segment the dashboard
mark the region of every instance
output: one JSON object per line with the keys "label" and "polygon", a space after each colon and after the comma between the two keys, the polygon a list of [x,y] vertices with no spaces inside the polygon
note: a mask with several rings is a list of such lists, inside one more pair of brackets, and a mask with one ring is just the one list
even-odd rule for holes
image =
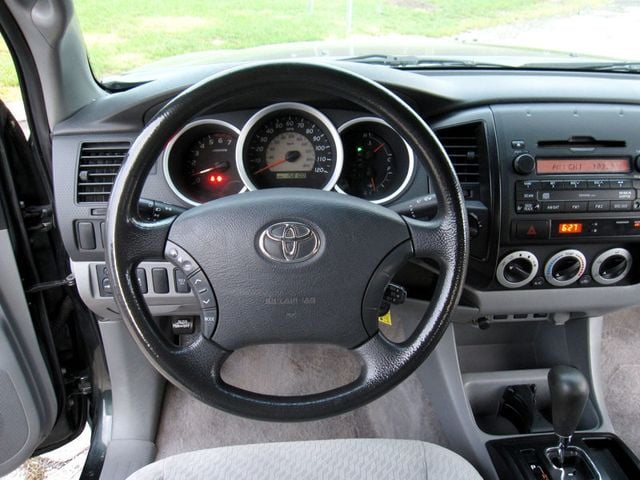
{"label": "dashboard", "polygon": [[[519,320],[548,318],[556,321],[586,314],[594,315],[636,303],[640,290],[640,92],[636,78],[622,74],[584,74],[565,72],[405,71],[370,65],[340,64],[387,86],[409,103],[434,130],[453,165],[465,195],[471,236],[470,262],[464,292],[456,316],[463,321],[484,318]],[[359,197],[416,218],[428,218],[434,214],[429,174],[404,140],[382,120],[337,97],[317,97],[303,91],[261,92],[250,98],[234,99],[215,111],[204,109],[169,138],[142,189],[150,219],[249,190],[294,186],[320,189]],[[104,220],[112,182],[140,130],[179,92],[225,66],[200,67],[100,99],[56,127],[53,138],[53,162],[56,214],[83,300],[97,313],[105,317],[117,313],[104,263]],[[137,271],[139,284],[155,315],[186,315],[198,308],[192,294],[170,264],[160,259],[142,263]],[[428,300],[439,278],[434,264],[409,264],[394,281],[405,287],[412,297]]]}

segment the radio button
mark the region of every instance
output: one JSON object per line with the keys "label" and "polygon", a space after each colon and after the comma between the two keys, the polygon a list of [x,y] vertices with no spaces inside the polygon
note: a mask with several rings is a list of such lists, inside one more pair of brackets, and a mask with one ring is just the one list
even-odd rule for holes
{"label": "radio button", "polygon": [[610,180],[611,189],[612,188],[616,189],[627,188],[632,188],[632,181],[629,179],[619,179],[617,180]]}
{"label": "radio button", "polygon": [[591,180],[587,181],[587,188],[592,189],[606,189],[610,188],[610,182],[607,180]]}
{"label": "radio button", "polygon": [[636,200],[633,205],[633,210],[635,211],[639,211],[640,209],[640,200]]}
{"label": "radio button", "polygon": [[627,211],[631,210],[632,202],[628,201],[612,201],[611,204],[611,211]]}
{"label": "radio button", "polygon": [[562,183],[566,183],[569,185],[565,188],[577,190],[578,189],[586,189],[587,187],[587,182],[584,180],[570,180]]}
{"label": "radio button", "polygon": [[617,190],[617,196],[619,200],[632,200],[636,198],[636,191],[632,189],[628,189],[624,190]]}
{"label": "radio button", "polygon": [[540,189],[540,182],[536,181],[527,180],[525,181],[518,181],[516,185],[517,192],[518,191],[534,191]]}
{"label": "radio button", "polygon": [[565,212],[565,207],[564,202],[543,202],[541,205],[542,208],[542,212],[553,213]]}
{"label": "radio button", "polygon": [[562,189],[562,186],[564,182],[559,180],[548,180],[540,182],[540,189],[545,190],[558,190]]}
{"label": "radio button", "polygon": [[608,201],[592,201],[588,203],[588,211],[591,212],[598,212],[603,211],[605,212],[610,210],[610,202]]}
{"label": "radio button", "polygon": [[540,211],[540,203],[534,202],[518,202],[516,205],[516,213],[536,213]]}
{"label": "radio button", "polygon": [[535,201],[536,199],[536,192],[534,191],[518,191],[516,195],[516,199],[519,201]]}
{"label": "radio button", "polygon": [[586,212],[587,208],[588,202],[580,201],[573,201],[571,202],[566,202],[566,211],[574,213],[575,212]]}

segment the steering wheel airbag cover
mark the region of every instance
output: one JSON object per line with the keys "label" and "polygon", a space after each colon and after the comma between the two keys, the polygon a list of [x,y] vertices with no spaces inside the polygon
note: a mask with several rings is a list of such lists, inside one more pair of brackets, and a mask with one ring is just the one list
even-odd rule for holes
{"label": "steering wheel airbag cover", "polygon": [[[362,301],[365,291],[378,264],[396,247],[410,238],[406,223],[394,212],[366,201],[332,192],[291,188],[257,191],[229,197],[194,208],[178,218],[170,229],[169,240],[181,247],[194,257],[209,279],[217,298],[219,321],[213,340],[225,349],[235,349],[250,344],[288,342],[336,343],[349,348],[355,347],[369,338],[363,323],[351,321],[361,317]],[[260,250],[260,237],[271,225],[298,223],[310,227],[319,237],[319,250],[312,257],[300,262],[279,262],[271,259]]]}

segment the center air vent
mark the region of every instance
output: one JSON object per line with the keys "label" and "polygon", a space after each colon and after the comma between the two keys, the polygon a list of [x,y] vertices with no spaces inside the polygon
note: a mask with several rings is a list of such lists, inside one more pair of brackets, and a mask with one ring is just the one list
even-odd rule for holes
{"label": "center air vent", "polygon": [[480,180],[480,173],[481,153],[483,150],[483,127],[481,123],[472,123],[458,126],[440,129],[435,132],[446,151],[453,164],[460,183],[472,183],[477,184]]}
{"label": "center air vent", "polygon": [[102,143],[82,143],[77,173],[77,203],[99,202],[104,203],[108,202],[113,184],[128,151],[130,142],[106,142]]}

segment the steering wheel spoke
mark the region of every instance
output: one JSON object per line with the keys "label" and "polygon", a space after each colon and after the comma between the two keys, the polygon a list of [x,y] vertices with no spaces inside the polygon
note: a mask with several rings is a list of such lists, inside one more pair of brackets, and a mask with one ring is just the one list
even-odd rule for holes
{"label": "steering wheel spoke", "polygon": [[[144,260],[156,260],[163,259],[167,240],[171,227],[177,217],[171,217],[152,222],[140,220],[136,218],[130,219],[123,228],[119,230],[119,235],[113,244],[113,248],[121,248],[126,251],[129,265],[134,265]],[[122,248],[119,244],[123,244]]]}
{"label": "steering wheel spoke", "polygon": [[415,257],[422,259],[430,259],[434,260],[439,264],[441,268],[451,265],[457,254],[456,247],[458,243],[457,233],[459,229],[450,217],[443,216],[439,216],[431,220],[425,221],[408,218],[405,219],[410,231]]}

